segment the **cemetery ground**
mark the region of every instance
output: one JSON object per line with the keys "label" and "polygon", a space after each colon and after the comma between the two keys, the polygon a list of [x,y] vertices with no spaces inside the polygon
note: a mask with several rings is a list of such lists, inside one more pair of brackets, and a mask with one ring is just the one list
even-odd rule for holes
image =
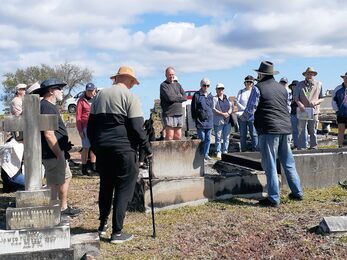
{"label": "cemetery ground", "polygon": [[[132,241],[122,244],[110,244],[107,239],[100,238],[102,259],[146,259],[150,258],[163,259],[179,258],[200,259],[222,258],[235,259],[334,259],[346,259],[347,251],[347,234],[331,235],[324,235],[318,232],[317,226],[323,217],[347,215],[347,190],[339,186],[317,190],[311,189],[305,190],[305,198],[303,202],[292,201],[287,198],[288,191],[283,190],[281,208],[269,208],[259,207],[254,200],[236,198],[222,201],[213,201],[197,206],[187,206],[183,208],[159,211],[155,214],[157,237],[152,239],[152,225],[150,213],[128,212],[126,217],[124,230],[132,233],[136,236]],[[98,177],[85,177],[74,175],[71,183],[69,202],[82,210],[81,215],[71,220],[71,233],[96,232],[98,225],[98,195],[99,181]],[[4,223],[5,209],[10,202],[14,202],[14,193],[0,193],[0,222]],[[110,231],[106,234],[109,238]]]}

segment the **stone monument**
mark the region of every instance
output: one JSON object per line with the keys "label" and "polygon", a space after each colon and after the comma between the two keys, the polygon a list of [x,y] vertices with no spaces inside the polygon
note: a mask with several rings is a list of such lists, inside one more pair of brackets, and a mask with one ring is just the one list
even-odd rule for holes
{"label": "stone monument", "polygon": [[24,97],[23,106],[23,115],[19,117],[10,117],[5,119],[3,125],[3,131],[23,131],[23,137],[24,145],[25,191],[17,191],[16,196],[16,208],[9,207],[6,211],[6,230],[0,230],[0,259],[31,259],[30,255],[36,259],[73,259],[74,255],[74,251],[70,247],[70,226],[67,220],[61,221],[60,208],[59,201],[52,201],[50,189],[42,189],[41,156],[41,136],[40,131],[49,130],[54,130],[58,128],[58,117],[55,115],[40,115],[40,98],[36,95],[28,95]]}

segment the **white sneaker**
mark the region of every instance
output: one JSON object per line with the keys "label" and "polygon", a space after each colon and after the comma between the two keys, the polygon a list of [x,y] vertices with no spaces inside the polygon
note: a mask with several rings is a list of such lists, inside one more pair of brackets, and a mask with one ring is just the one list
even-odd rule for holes
{"label": "white sneaker", "polygon": [[218,159],[221,159],[221,152],[218,152],[216,156]]}

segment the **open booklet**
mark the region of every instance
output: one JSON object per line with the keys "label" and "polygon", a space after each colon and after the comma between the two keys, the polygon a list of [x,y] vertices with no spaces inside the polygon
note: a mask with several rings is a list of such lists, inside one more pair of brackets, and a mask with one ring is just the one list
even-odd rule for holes
{"label": "open booklet", "polygon": [[302,112],[298,107],[297,110],[297,118],[301,120],[314,120],[314,110],[315,112],[314,108],[308,107],[304,109],[306,110]]}

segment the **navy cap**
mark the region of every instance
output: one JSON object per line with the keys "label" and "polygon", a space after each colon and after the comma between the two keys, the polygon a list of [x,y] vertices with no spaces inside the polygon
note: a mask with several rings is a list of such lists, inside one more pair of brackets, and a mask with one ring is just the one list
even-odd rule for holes
{"label": "navy cap", "polygon": [[97,89],[96,88],[96,86],[92,83],[87,83],[86,86],[86,91],[89,91]]}

